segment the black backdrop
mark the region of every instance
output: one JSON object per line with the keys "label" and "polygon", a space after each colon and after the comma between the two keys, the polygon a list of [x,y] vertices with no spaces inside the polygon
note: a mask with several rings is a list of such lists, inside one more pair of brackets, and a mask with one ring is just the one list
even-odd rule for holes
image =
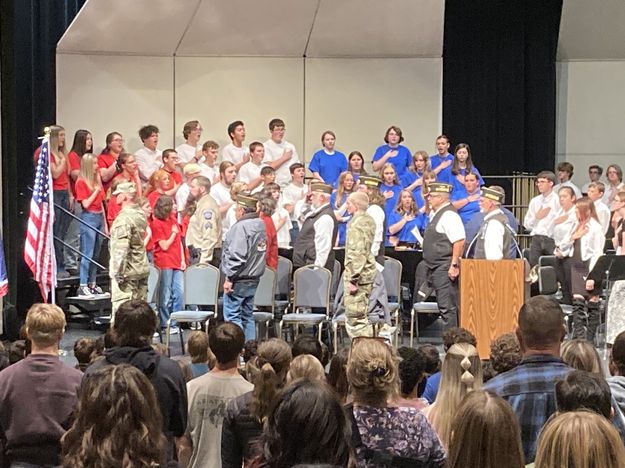
{"label": "black backdrop", "polygon": [[470,143],[473,156],[482,174],[508,174],[514,171],[536,172],[545,169],[553,169],[555,162],[556,77],[555,64],[562,4],[562,0],[446,0],[445,12],[443,66],[443,130],[451,138],[452,147],[461,142]]}
{"label": "black backdrop", "polygon": [[[504,174],[513,171],[534,171],[555,166],[555,61],[562,0],[446,0],[444,46],[443,101],[443,128],[454,143],[469,142],[482,174]],[[1,0],[0,5],[0,39],[2,58],[2,152],[3,228],[10,288],[10,301],[16,303],[21,313],[38,298],[38,293],[22,260],[29,195],[24,188],[32,183],[32,153],[44,126],[54,123],[56,116],[55,45],[86,0]]]}

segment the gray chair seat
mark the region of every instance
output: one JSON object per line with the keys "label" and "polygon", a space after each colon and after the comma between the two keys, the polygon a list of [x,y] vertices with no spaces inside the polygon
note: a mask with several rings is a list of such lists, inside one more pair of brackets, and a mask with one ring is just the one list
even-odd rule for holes
{"label": "gray chair seat", "polygon": [[413,305],[411,312],[410,337],[410,345],[412,348],[415,335],[415,323],[416,325],[416,334],[417,342],[419,337],[418,320],[418,314],[439,314],[439,308],[437,302],[420,302]]}
{"label": "gray chair seat", "polygon": [[273,319],[273,314],[270,312],[254,311],[253,314],[254,321],[265,322]]}
{"label": "gray chair seat", "polygon": [[332,318],[332,323],[338,325],[342,325],[346,323],[346,318],[345,314],[341,314]]}
{"label": "gray chair seat", "polygon": [[318,323],[322,322],[326,320],[326,314],[304,313],[292,313],[290,314],[286,314],[282,316],[282,321],[285,322],[298,323],[313,322]]}
{"label": "gray chair seat", "polygon": [[171,320],[174,320],[180,322],[187,322],[204,321],[214,317],[215,313],[212,311],[192,311],[187,310],[183,311],[173,312],[170,316]]}

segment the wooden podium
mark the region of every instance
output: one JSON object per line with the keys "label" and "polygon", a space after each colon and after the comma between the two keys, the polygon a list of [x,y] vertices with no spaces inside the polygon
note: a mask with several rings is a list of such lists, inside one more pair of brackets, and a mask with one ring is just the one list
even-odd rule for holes
{"label": "wooden podium", "polygon": [[514,331],[517,324],[518,312],[525,299],[525,268],[523,260],[499,260],[495,261],[478,259],[462,259],[460,269],[460,326],[474,334],[477,340],[480,358],[487,359],[490,354],[490,344],[492,340],[502,334]]}

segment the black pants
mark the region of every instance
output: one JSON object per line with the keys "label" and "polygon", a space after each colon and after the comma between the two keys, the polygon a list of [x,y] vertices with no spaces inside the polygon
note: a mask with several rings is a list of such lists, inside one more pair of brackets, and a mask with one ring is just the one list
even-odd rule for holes
{"label": "black pants", "polygon": [[533,267],[538,264],[539,257],[543,255],[553,255],[555,248],[555,243],[553,239],[547,236],[541,235],[532,235],[531,243],[529,249],[529,258],[530,266]]}
{"label": "black pants", "polygon": [[424,292],[424,290],[433,289],[436,294],[437,303],[445,328],[457,327],[458,323],[458,280],[451,280],[448,275],[450,265],[446,264],[430,267],[424,262],[421,262],[417,267],[415,277],[415,291],[413,297],[415,301],[420,301],[419,297],[426,299],[419,291]]}
{"label": "black pants", "polygon": [[566,257],[564,258],[557,258],[555,262],[557,279],[560,284],[561,288],[562,296],[562,304],[573,305],[573,298],[571,290],[571,278],[570,257]]}

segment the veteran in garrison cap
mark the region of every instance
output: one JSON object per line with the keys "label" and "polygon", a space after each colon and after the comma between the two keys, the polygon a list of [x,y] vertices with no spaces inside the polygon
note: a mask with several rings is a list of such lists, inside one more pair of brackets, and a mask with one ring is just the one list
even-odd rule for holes
{"label": "veteran in garrison cap", "polygon": [[307,265],[314,265],[326,268],[333,272],[335,256],[332,248],[335,244],[338,226],[334,211],[330,205],[330,197],[332,193],[332,186],[321,182],[312,182],[310,186],[312,209],[307,213],[295,243],[293,251],[293,266],[297,268]]}
{"label": "veteran in garrison cap", "polygon": [[209,179],[203,176],[195,176],[189,183],[190,194],[189,197],[196,202],[196,206],[195,211],[190,219],[186,237],[186,243],[189,249],[190,265],[194,265],[207,266],[213,259],[215,250],[221,247],[222,232],[221,223],[221,218],[218,205],[210,194],[211,183]]}
{"label": "veteran in garrison cap", "polygon": [[498,186],[491,186],[481,188],[480,209],[484,216],[484,220],[474,242],[475,244],[473,257],[477,259],[499,260],[508,257],[510,250],[510,245],[513,240],[513,230],[509,226],[508,218],[501,208],[505,195],[503,188]]}
{"label": "veteran in garrison cap", "polygon": [[429,188],[429,195],[428,200],[431,208],[430,221],[424,235],[423,250],[423,261],[417,266],[414,298],[416,303],[425,300],[434,289],[437,301],[444,329],[457,326],[458,314],[458,277],[460,273],[460,265],[459,261],[464,248],[465,236],[464,226],[460,217],[449,200],[452,189],[451,185],[444,183],[430,183]]}

